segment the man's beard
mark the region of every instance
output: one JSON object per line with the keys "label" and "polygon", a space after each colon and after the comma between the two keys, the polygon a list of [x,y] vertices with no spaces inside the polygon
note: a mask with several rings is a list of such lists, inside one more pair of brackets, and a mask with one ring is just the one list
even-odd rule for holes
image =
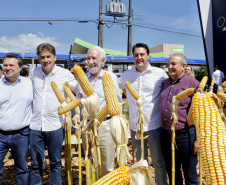
{"label": "man's beard", "polygon": [[[99,66],[95,65],[96,64],[90,65],[89,66],[89,71],[91,74],[95,74],[98,73],[101,68],[101,63],[100,61]],[[97,66],[93,68],[92,69],[93,66]]]}

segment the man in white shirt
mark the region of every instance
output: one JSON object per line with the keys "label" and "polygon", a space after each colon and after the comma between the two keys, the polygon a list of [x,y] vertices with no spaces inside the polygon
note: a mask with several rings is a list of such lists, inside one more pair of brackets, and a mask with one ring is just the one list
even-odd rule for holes
{"label": "man in white shirt", "polygon": [[215,86],[214,91],[216,94],[217,90],[217,86],[221,86],[223,81],[225,80],[225,78],[224,73],[220,70],[218,65],[215,65],[214,67],[214,71],[212,75],[212,79],[214,76],[215,80]]}
{"label": "man in white shirt", "polygon": [[[105,97],[103,88],[102,79],[103,74],[106,73],[110,74],[113,80],[115,88],[118,98],[120,104],[122,105],[122,100],[121,96],[117,76],[112,73],[109,72],[102,69],[102,66],[104,66],[106,59],[106,54],[104,50],[98,46],[94,46],[88,50],[87,57],[87,63],[89,70],[90,71],[86,73],[86,75],[90,82],[93,88],[94,92],[96,92],[99,97],[100,101],[100,109],[101,111],[102,107],[106,105]],[[101,157],[102,167],[102,176],[103,176],[109,172],[114,170],[114,142],[110,132],[109,118],[108,116],[104,122],[102,122],[102,123],[98,129],[98,135],[100,146]],[[80,99],[86,97],[79,84],[77,84],[77,91],[76,98]]]}
{"label": "man in white shirt", "polygon": [[138,43],[133,46],[132,50],[134,59],[134,63],[136,67],[130,70],[125,71],[122,75],[119,80],[121,89],[126,89],[127,99],[129,107],[129,125],[130,127],[132,144],[134,148],[136,154],[137,162],[141,157],[141,144],[140,140],[136,140],[135,136],[137,128],[136,124],[138,121],[139,115],[138,108],[136,104],[136,100],[132,96],[128,90],[125,85],[125,81],[129,81],[135,89],[139,94],[144,103],[143,107],[144,113],[145,123],[143,127],[144,129],[144,136],[149,136],[144,142],[144,159],[148,160],[147,144],[148,142],[153,164],[155,169],[155,173],[156,183],[159,185],[167,185],[167,175],[164,160],[162,153],[161,144],[161,139],[160,116],[160,101],[159,99],[163,81],[168,77],[164,70],[156,67],[152,67],[148,62],[149,56],[149,49],[147,45],[143,43]]}
{"label": "man in white shirt", "polygon": [[20,76],[21,67],[23,64],[22,59],[17,54],[9,53],[4,56],[3,61],[3,69],[4,77],[0,79],[0,183],[1,185],[2,174],[4,167],[3,161],[10,147],[11,148],[11,152],[15,161],[16,171],[16,184],[29,185],[29,172],[27,164],[28,151],[29,147],[29,125],[32,113],[33,88],[31,80]]}
{"label": "man in white shirt", "polygon": [[60,109],[60,104],[51,86],[51,82],[55,81],[62,93],[64,93],[63,89],[63,85],[68,81],[71,87],[72,91],[76,92],[75,91],[76,86],[77,82],[71,72],[55,65],[56,57],[56,53],[55,49],[52,45],[47,43],[43,43],[37,47],[37,51],[38,59],[41,65],[40,67],[37,67],[32,70],[29,77],[32,81],[34,90],[33,113],[30,125],[30,144],[31,160],[30,183],[31,185],[38,184],[42,184],[42,164],[44,159],[45,151],[45,147],[47,146],[48,153],[50,161],[50,184],[62,184],[61,179],[61,159],[62,145],[64,137],[63,129],[62,124],[64,117],[57,114]]}

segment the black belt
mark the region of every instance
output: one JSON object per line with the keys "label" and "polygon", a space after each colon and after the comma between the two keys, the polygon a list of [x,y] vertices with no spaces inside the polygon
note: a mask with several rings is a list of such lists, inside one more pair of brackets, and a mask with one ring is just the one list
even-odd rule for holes
{"label": "black belt", "polygon": [[8,135],[11,135],[24,132],[24,130],[25,130],[30,127],[28,126],[25,127],[18,130],[6,131],[0,130],[0,133]]}
{"label": "black belt", "polygon": [[175,133],[178,134],[182,134],[186,133],[192,128],[194,128],[194,126],[186,128],[180,130],[176,130]]}

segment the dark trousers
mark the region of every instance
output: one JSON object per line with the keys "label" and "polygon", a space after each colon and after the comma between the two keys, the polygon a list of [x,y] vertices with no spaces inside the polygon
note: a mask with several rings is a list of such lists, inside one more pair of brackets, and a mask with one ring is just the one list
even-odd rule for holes
{"label": "dark trousers", "polygon": [[50,184],[58,185],[62,184],[61,175],[62,167],[61,163],[61,159],[62,145],[64,137],[64,133],[62,128],[59,129],[54,131],[45,132],[33,130],[30,131],[30,145],[31,161],[30,182],[31,185],[41,185],[42,183],[42,166],[44,158],[45,152],[45,144],[46,144],[48,152],[50,163]]}
{"label": "dark trousers", "polygon": [[[183,179],[181,169],[181,164],[184,175],[186,185],[198,185],[199,183],[196,168],[198,161],[197,155],[194,154],[193,149],[193,145],[196,139],[195,128],[191,128],[188,132],[176,134],[176,138],[175,159],[175,184],[178,185],[183,185]],[[163,137],[162,142],[163,140],[162,146],[163,154],[168,175],[169,176],[170,184],[172,183],[172,175],[171,171],[172,167],[171,154],[171,134],[167,131],[163,129],[162,128],[163,132],[162,137]]]}
{"label": "dark trousers", "polygon": [[16,184],[19,185],[28,185],[29,183],[29,172],[27,164],[28,151],[29,145],[29,127],[24,128],[18,131],[9,131],[11,132],[4,131],[0,131],[0,183],[1,185],[2,175],[4,167],[3,161],[9,149],[10,148],[11,148],[11,152],[13,156],[15,162],[16,170]]}

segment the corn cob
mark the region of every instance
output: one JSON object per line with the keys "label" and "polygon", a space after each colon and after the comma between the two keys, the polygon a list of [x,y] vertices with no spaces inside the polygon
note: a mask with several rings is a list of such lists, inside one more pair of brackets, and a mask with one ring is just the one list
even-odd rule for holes
{"label": "corn cob", "polygon": [[51,85],[54,92],[59,102],[61,103],[65,102],[65,99],[63,95],[55,82],[51,82]]}
{"label": "corn cob", "polygon": [[125,84],[127,88],[131,94],[134,98],[134,99],[138,100],[140,97],[140,95],[138,93],[131,84],[127,81],[126,80]]}
{"label": "corn cob", "polygon": [[226,94],[225,94],[222,92],[217,92],[217,95],[222,101],[226,102]]}
{"label": "corn cob", "polygon": [[213,77],[211,81],[211,85],[209,85],[213,87],[215,82],[215,78]]}
{"label": "corn cob", "polygon": [[107,74],[104,74],[102,78],[103,86],[105,94],[105,98],[108,105],[108,110],[111,117],[116,116],[114,115],[119,115],[121,113],[121,109],[119,104],[117,95],[115,90],[113,81],[110,75],[110,74],[105,73]]}
{"label": "corn cob", "polygon": [[93,94],[93,89],[87,77],[84,72],[80,66],[76,66],[72,69],[74,69],[74,73],[82,89],[86,96],[89,96]]}
{"label": "corn cob", "polygon": [[72,92],[71,93],[70,87],[69,87],[66,85],[63,86],[65,92],[72,102],[73,101],[76,99],[76,98]]}
{"label": "corn cob", "polygon": [[104,121],[108,114],[108,107],[106,104],[99,112],[97,115],[97,120],[98,120],[100,124]]}
{"label": "corn cob", "polygon": [[130,177],[128,172],[129,168],[128,166],[122,166],[111,172],[106,175],[93,184],[94,185],[114,185],[118,184],[123,185],[129,185],[130,181]]}
{"label": "corn cob", "polygon": [[201,81],[198,88],[204,90],[205,86],[207,82],[208,78],[207,76],[204,76]]}
{"label": "corn cob", "polygon": [[188,89],[187,89],[181,92],[176,95],[177,100],[179,100],[179,101],[192,94],[196,91],[195,90],[194,88],[190,88]]}
{"label": "corn cob", "polygon": [[223,82],[221,86],[224,88],[226,88],[226,81],[224,82]]}
{"label": "corn cob", "polygon": [[65,84],[70,90],[70,86],[69,82],[65,82]]}
{"label": "corn cob", "polygon": [[196,128],[198,142],[201,156],[204,168],[205,175],[206,179],[206,184],[226,184],[226,153],[225,155],[226,149],[226,140],[224,126],[223,122],[216,106],[214,102],[209,95],[205,94],[196,93],[193,98],[192,105],[193,103],[193,116]]}
{"label": "corn cob", "polygon": [[60,115],[64,114],[69,111],[75,108],[80,105],[81,102],[80,99],[77,99],[73,101],[66,105],[62,108],[60,110],[58,114]]}
{"label": "corn cob", "polygon": [[192,102],[188,113],[187,120],[189,126],[190,126],[194,123],[193,116],[193,105]]}

